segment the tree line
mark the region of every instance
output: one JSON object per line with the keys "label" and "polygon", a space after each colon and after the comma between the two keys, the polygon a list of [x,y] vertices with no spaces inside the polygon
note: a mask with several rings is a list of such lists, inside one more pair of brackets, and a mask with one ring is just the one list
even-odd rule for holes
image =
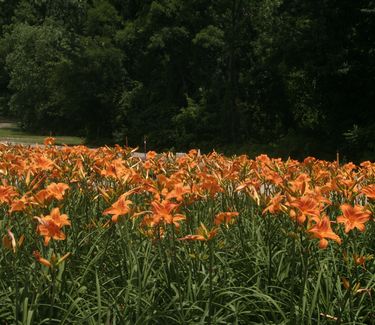
{"label": "tree line", "polygon": [[310,155],[333,160],[337,151],[350,160],[375,159],[375,153],[375,17],[375,1],[371,0],[188,0],[0,0],[0,115],[16,117],[24,129],[35,132],[84,136],[88,143],[128,143],[133,146],[140,145],[146,135],[149,148],[183,150],[194,147],[209,151],[213,148],[229,153],[239,152],[253,154],[264,152],[275,155],[299,158]]}

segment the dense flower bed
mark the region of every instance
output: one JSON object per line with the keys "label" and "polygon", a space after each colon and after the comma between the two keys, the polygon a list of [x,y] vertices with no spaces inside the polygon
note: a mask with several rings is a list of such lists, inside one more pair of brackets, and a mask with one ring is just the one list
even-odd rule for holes
{"label": "dense flower bed", "polygon": [[59,148],[53,145],[53,139],[47,139],[44,147],[31,147],[1,145],[0,150],[0,229],[2,236],[0,263],[0,318],[5,323],[102,323],[109,324],[182,323],[242,324],[275,323],[311,324],[336,322],[343,323],[370,324],[375,318],[374,234],[375,164],[367,161],[357,166],[351,163],[341,165],[308,157],[303,161],[271,159],[263,154],[254,160],[244,156],[228,158],[214,152],[208,155],[199,155],[195,149],[178,158],[169,153],[148,152],[145,160],[133,157],[130,149],[121,147],[92,149],[83,146]]}

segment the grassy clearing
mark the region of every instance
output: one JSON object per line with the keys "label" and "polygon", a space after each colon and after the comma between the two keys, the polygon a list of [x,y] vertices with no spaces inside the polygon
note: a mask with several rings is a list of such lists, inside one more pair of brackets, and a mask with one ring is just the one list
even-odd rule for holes
{"label": "grassy clearing", "polygon": [[[0,142],[12,143],[35,144],[43,144],[44,139],[49,135],[42,136],[44,135],[36,135],[25,132],[20,129],[15,122],[0,122]],[[84,139],[78,137],[68,136],[56,136],[56,145],[79,145],[84,143]]]}
{"label": "grassy clearing", "polygon": [[0,319],[9,324],[310,324],[373,324],[375,308],[374,296],[375,284],[375,224],[371,215],[374,211],[375,187],[375,165],[368,162],[360,166],[336,164],[307,158],[304,162],[273,160],[261,155],[255,161],[242,157],[226,158],[219,155],[199,156],[195,151],[177,159],[174,155],[149,153],[145,161],[132,157],[129,151],[120,147],[91,149],[73,147],[58,149],[53,146],[30,148],[2,145],[0,152],[0,162],[4,183],[0,188],[0,232],[2,239],[0,254]]}

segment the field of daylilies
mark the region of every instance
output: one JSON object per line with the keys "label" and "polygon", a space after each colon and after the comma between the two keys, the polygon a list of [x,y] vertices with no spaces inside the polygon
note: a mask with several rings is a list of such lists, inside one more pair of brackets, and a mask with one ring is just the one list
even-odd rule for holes
{"label": "field of daylilies", "polygon": [[323,161],[310,157],[303,161],[272,159],[262,155],[253,160],[245,156],[225,157],[214,152],[208,155],[199,155],[195,149],[180,157],[167,153],[148,152],[145,160],[133,157],[131,149],[122,147],[91,149],[83,146],[57,147],[49,137],[42,147],[0,144],[0,231],[2,239],[0,259],[0,324],[375,324],[375,226],[373,215],[375,208],[375,163],[364,162],[359,165]]}

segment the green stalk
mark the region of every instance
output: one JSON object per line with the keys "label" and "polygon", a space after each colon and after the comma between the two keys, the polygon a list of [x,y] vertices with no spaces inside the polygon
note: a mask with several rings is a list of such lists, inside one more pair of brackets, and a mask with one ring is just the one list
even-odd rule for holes
{"label": "green stalk", "polygon": [[[301,289],[299,301],[300,313],[303,309],[303,300],[305,292],[305,287],[307,282],[308,272],[308,261],[309,253],[308,251],[304,249],[304,247],[303,242],[304,244],[302,232],[300,232],[300,237],[301,253],[302,257],[301,264],[301,272],[300,276],[302,280],[303,278],[301,285]],[[302,318],[296,323],[303,323],[303,319]]]}
{"label": "green stalk", "polygon": [[56,275],[54,266],[52,264],[51,271],[51,301],[49,315],[49,322],[53,321],[52,320],[54,306],[55,300],[55,291],[56,287],[55,283],[56,279]]}
{"label": "green stalk", "polygon": [[267,213],[265,217],[266,219],[266,224],[268,251],[268,274],[267,285],[267,289],[268,291],[271,284],[272,268],[272,266],[271,268],[272,262],[272,247],[270,223],[269,219],[270,217],[268,213]]}
{"label": "green stalk", "polygon": [[170,245],[171,245],[170,250],[171,248],[171,256],[173,261],[171,264],[172,268],[172,272],[173,280],[177,280],[177,273],[176,269],[177,265],[176,251],[176,247],[175,240],[176,240],[175,235],[175,226],[173,223],[169,226],[171,226]]}
{"label": "green stalk", "polygon": [[19,286],[17,273],[16,256],[13,256],[13,260],[12,264],[14,272],[15,282],[15,314],[16,324],[18,324],[19,316]]}
{"label": "green stalk", "polygon": [[213,313],[212,307],[213,287],[213,246],[212,241],[210,241],[208,242],[209,250],[209,291],[208,310],[209,314],[208,315],[208,323],[206,324],[210,325],[212,322],[212,311]]}
{"label": "green stalk", "polygon": [[[293,240],[291,252],[292,253],[291,268],[291,272],[293,272],[293,277],[292,277],[290,293],[291,294],[290,299],[290,307],[291,323],[295,323],[295,318],[294,299],[295,280],[294,275],[295,270],[296,266],[296,257],[295,259],[296,253],[296,238],[291,237]],[[294,230],[296,234],[298,230],[298,226],[296,221],[295,223],[295,228]]]}
{"label": "green stalk", "polygon": [[337,318],[337,320],[336,324],[338,325],[342,323],[342,321],[343,311],[348,300],[351,294],[352,287],[350,281],[349,283],[349,287],[346,292],[340,304],[340,312]]}

